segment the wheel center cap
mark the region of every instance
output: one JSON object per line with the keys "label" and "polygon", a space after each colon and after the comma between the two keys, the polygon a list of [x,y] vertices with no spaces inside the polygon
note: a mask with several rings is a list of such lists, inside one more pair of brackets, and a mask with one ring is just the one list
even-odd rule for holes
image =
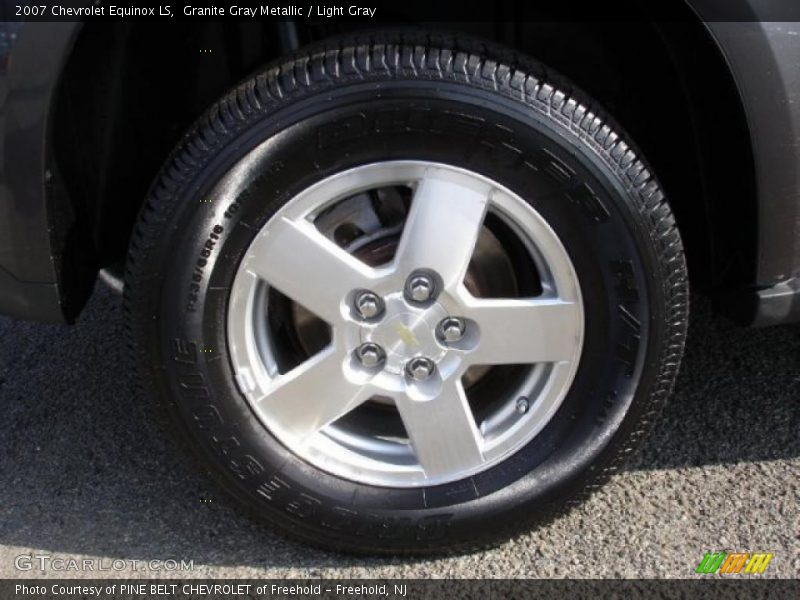
{"label": "wheel center cap", "polygon": [[447,350],[436,339],[435,329],[440,320],[447,316],[446,310],[435,304],[424,309],[404,311],[389,315],[373,327],[362,329],[361,341],[375,343],[382,347],[386,353],[385,369],[394,373],[402,373],[408,360],[416,356],[424,356],[436,362],[446,354]]}

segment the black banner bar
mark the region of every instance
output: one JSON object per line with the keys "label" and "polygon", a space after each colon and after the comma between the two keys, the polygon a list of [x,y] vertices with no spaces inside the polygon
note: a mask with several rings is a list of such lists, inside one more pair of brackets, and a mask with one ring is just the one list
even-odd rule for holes
{"label": "black banner bar", "polygon": [[1,0],[0,5],[0,21],[40,21],[44,22],[73,21],[144,21],[163,22],[215,20],[257,21],[262,20],[289,20],[313,22],[350,21],[399,25],[442,22],[535,22],[578,21],[582,22],[657,21],[681,22],[701,19],[707,21],[800,21],[800,2],[789,0],[573,0],[566,2],[523,0],[468,0],[448,1],[414,0],[354,0],[342,1],[298,0],[293,2],[262,0],[179,0]]}
{"label": "black banner bar", "polygon": [[83,600],[87,599],[110,600],[254,600],[306,598],[337,599],[350,598],[402,600],[453,598],[473,598],[477,600],[547,598],[654,598],[679,598],[772,599],[779,600],[800,597],[800,580],[736,578],[724,579],[716,578],[687,580],[299,580],[233,580],[119,579],[97,580],[64,579],[58,580],[0,580],[0,600]]}

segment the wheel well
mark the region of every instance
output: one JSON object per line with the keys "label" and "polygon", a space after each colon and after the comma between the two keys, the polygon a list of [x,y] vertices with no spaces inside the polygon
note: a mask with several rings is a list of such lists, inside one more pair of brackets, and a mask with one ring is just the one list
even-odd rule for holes
{"label": "wheel well", "polygon": [[[499,23],[437,24],[437,28],[481,36],[530,55],[562,73],[600,102],[631,136],[658,175],[675,212],[686,248],[691,280],[695,289],[717,290],[745,285],[754,279],[756,251],[756,194],[750,138],[739,96],[725,61],[702,23],[687,20],[679,23]],[[139,206],[162,163],[193,121],[226,90],[260,66],[306,43],[344,32],[344,25],[296,27],[285,23],[233,22],[164,26],[148,24],[85,25],[65,66],[55,101],[52,124],[54,154],[76,216],[77,231],[69,238],[85,246],[76,254],[91,257],[94,269],[122,262]]]}

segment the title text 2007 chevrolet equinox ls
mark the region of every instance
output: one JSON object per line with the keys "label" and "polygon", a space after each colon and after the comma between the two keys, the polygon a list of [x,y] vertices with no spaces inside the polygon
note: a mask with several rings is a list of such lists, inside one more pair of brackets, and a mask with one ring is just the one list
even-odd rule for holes
{"label": "title text 2007 chevrolet equinox ls", "polygon": [[760,22],[756,0],[752,20],[704,21],[703,11],[715,2],[692,0],[680,20],[583,23],[541,21],[436,23],[435,31],[332,20],[307,26],[303,20],[7,22],[0,26],[0,310],[16,318],[72,322],[81,313],[99,270],[124,275],[124,306],[135,363],[146,393],[162,404],[179,434],[234,500],[256,517],[304,541],[350,551],[398,553],[461,551],[498,542],[571,506],[615,472],[646,434],[669,397],[681,360],[688,319],[688,288],[711,296],[718,310],[747,326],[797,322],[800,312],[800,23]]}

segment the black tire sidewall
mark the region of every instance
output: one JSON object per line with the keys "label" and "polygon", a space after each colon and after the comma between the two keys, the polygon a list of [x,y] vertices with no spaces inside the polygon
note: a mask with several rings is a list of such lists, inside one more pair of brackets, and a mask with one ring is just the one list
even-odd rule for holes
{"label": "black tire sidewall", "polygon": [[[149,284],[153,321],[148,324],[152,376],[184,435],[226,488],[257,514],[304,537],[354,549],[432,547],[503,535],[582,490],[636,426],[637,415],[646,410],[657,367],[658,348],[664,337],[661,271],[647,225],[625,184],[590,143],[534,109],[488,90],[463,85],[387,80],[381,85],[352,85],[301,100],[236,132],[211,161],[186,178],[187,183],[174,192],[175,209],[152,256],[161,269]],[[330,475],[299,459],[264,429],[237,388],[227,353],[226,325],[228,293],[239,263],[252,238],[273,214],[299,191],[335,172],[370,162],[395,159],[427,160],[472,170],[502,184],[529,201],[555,231],[569,253],[579,277],[587,317],[582,361],[570,393],[546,428],[522,450],[483,473],[459,482],[423,489],[389,489],[362,485]],[[236,213],[224,216],[232,207],[213,204],[213,187],[251,149],[267,140],[271,143],[267,171],[236,199]],[[531,198],[525,190],[550,185],[554,192]],[[198,279],[198,258],[205,260]]]}

